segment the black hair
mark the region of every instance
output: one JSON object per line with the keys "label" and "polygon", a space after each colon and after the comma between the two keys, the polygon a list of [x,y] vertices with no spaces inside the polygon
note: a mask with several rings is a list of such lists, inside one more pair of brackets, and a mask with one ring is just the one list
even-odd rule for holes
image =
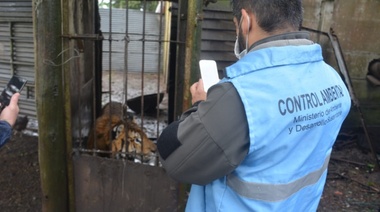
{"label": "black hair", "polygon": [[269,33],[274,32],[278,30],[284,30],[289,28],[295,30],[299,30],[301,26],[303,17],[302,0],[231,0],[231,4],[232,8],[233,16],[237,18],[238,22],[241,18],[241,9],[244,9],[248,12],[254,13],[256,17],[259,26],[265,31]]}

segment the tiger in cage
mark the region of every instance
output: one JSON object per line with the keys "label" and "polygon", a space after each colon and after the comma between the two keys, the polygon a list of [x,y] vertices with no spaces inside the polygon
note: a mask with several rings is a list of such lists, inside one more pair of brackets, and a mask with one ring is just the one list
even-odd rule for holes
{"label": "tiger in cage", "polygon": [[[101,116],[96,119],[95,124],[95,133],[94,133],[94,129],[90,132],[86,148],[112,152],[109,154],[102,152],[96,155],[114,158],[119,156],[130,159],[137,158],[142,159],[142,162],[146,162],[155,156],[156,148],[156,144],[152,142],[141,128],[136,123],[132,114],[127,112],[126,106],[118,102],[110,102],[105,105],[102,110]],[[96,137],[94,140],[94,134]]]}

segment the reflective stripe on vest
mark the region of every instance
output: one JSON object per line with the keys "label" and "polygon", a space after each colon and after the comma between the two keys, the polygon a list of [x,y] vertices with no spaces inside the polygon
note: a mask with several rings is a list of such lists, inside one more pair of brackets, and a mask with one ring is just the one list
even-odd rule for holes
{"label": "reflective stripe on vest", "polygon": [[235,192],[244,197],[252,199],[256,199],[271,202],[280,201],[286,199],[300,190],[305,187],[317,183],[322,175],[327,169],[329,163],[330,155],[328,155],[325,160],[323,166],[319,169],[315,171],[310,173],[305,176],[287,184],[271,184],[255,183],[247,182],[243,181],[233,174],[227,175],[227,183]]}

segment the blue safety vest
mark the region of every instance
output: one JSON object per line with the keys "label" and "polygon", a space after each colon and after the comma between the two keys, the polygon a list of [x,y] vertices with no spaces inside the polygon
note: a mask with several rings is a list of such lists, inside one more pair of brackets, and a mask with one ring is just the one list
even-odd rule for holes
{"label": "blue safety vest", "polygon": [[243,161],[232,173],[205,186],[193,185],[188,200],[187,211],[292,211],[316,211],[325,183],[327,172],[327,168],[332,148],[342,124],[350,109],[351,100],[345,85],[337,72],[323,61],[321,47],[317,44],[308,45],[273,47],[252,51],[236,63],[226,69],[226,77],[223,81],[232,82],[239,94],[244,105],[249,127],[250,145],[248,155]]}

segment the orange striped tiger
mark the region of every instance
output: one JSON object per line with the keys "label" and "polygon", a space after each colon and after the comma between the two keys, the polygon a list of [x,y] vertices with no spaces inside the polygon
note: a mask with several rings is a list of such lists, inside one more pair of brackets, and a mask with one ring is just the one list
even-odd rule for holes
{"label": "orange striped tiger", "polygon": [[[126,112],[125,108],[120,102],[111,102],[104,106],[102,110],[102,115],[98,117],[95,123],[95,131],[90,132],[87,144],[87,149],[94,149],[106,151],[111,151],[111,157],[115,157],[119,153],[125,153],[120,156],[131,155],[142,155],[144,161],[150,159],[153,154],[154,156],[156,149],[156,144],[153,143],[134,120],[132,115],[122,117]],[[99,153],[98,156],[107,156],[107,153]],[[94,139],[94,134],[97,138]],[[127,136],[125,135],[127,130]]]}

